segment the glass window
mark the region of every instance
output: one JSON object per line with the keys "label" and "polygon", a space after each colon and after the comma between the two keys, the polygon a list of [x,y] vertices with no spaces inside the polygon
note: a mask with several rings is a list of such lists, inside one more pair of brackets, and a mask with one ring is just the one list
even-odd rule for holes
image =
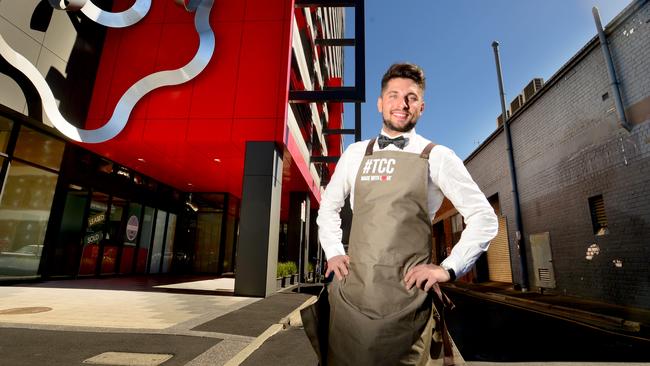
{"label": "glass window", "polygon": [[463,219],[461,215],[460,214],[456,214],[451,217],[452,231],[452,243],[455,244],[460,240],[463,229]]}
{"label": "glass window", "polygon": [[3,193],[0,203],[0,276],[33,276],[37,274],[46,230],[58,175],[53,173],[18,162],[13,162],[9,168]]}
{"label": "glass window", "polygon": [[4,117],[0,116],[0,152],[5,152],[8,144],[11,132],[13,125],[13,121],[10,120]]}
{"label": "glass window", "polygon": [[165,231],[165,225],[167,216],[166,212],[162,210],[158,210],[156,217],[154,233],[152,252],[150,267],[149,273],[160,273],[160,265],[162,258],[162,250]]}
{"label": "glass window", "polygon": [[106,217],[108,206],[108,195],[100,192],[93,192],[88,216],[86,224],[86,230],[83,241],[83,249],[79,271],[79,275],[94,275],[96,271],[97,259],[99,255],[99,244],[104,239],[106,227]]}
{"label": "glass window", "polygon": [[176,225],[176,215],[170,213],[167,225],[167,231],[165,239],[165,245],[163,261],[163,273],[167,273],[170,271],[172,262],[174,245],[174,237]]}
{"label": "glass window", "polygon": [[151,207],[145,207],[144,213],[142,221],[142,227],[140,237],[140,243],[138,249],[137,256],[136,273],[145,273],[148,263],[149,257],[149,253],[152,241],[151,242],[152,234],[153,224],[155,209]]}
{"label": "glass window", "polygon": [[238,233],[237,220],[238,214],[239,216],[238,209],[240,204],[238,199],[230,194],[228,201],[226,231],[225,254],[223,260],[223,272],[234,272],[235,248]]}
{"label": "glass window", "polygon": [[116,266],[122,238],[121,234],[122,220],[126,204],[126,200],[113,196],[111,202],[107,231],[105,237],[102,260],[101,274],[114,274]]}
{"label": "glass window", "polygon": [[65,142],[58,140],[26,127],[21,126],[18,140],[14,152],[14,157],[27,161],[58,171],[60,167],[65,146]]}
{"label": "glass window", "polygon": [[120,273],[125,274],[131,273],[133,270],[133,263],[137,241],[137,238],[140,231],[140,223],[142,207],[139,203],[130,203],[129,206],[128,212],[125,218],[126,222],[123,234],[123,244],[120,265]]}
{"label": "glass window", "polygon": [[54,252],[54,260],[48,260],[49,267],[53,276],[72,276],[76,274],[78,270],[79,264],[78,260],[82,249],[80,245],[81,239],[81,234],[84,227],[84,216],[89,197],[89,192],[85,188],[74,185],[69,185],[57,240]]}
{"label": "glass window", "polygon": [[223,214],[214,212],[199,212],[196,218],[196,238],[194,251],[196,256],[195,265],[195,271],[205,273],[216,273],[218,269],[219,253],[219,246],[221,235],[221,227]]}

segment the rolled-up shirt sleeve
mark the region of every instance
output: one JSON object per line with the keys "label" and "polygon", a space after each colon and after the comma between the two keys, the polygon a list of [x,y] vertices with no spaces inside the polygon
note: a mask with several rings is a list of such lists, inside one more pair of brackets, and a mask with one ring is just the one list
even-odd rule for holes
{"label": "rolled-up shirt sleeve", "polygon": [[469,272],[473,265],[483,252],[487,251],[490,242],[496,235],[498,231],[498,219],[493,209],[480,189],[474,181],[460,159],[452,150],[446,149],[439,167],[437,178],[438,186],[442,192],[451,202],[464,219],[466,226],[461,235],[460,239],[452,249],[451,254],[440,264],[444,267],[453,269],[455,273],[459,277]]}
{"label": "rolled-up shirt sleeve", "polygon": [[346,255],[342,242],[342,236],[341,219],[339,214],[350,192],[351,186],[348,176],[348,155],[345,151],[341,156],[334,172],[321,199],[317,220],[319,238],[323,251],[328,259],[338,255]]}

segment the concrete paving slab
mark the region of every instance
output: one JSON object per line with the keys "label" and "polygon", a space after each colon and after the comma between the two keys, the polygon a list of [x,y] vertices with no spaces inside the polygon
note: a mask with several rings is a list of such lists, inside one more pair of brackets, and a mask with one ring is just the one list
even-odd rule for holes
{"label": "concrete paving slab", "polygon": [[[45,288],[12,286],[0,288],[0,323],[75,326],[138,329],[163,329],[187,322],[206,314],[217,316],[240,308],[259,300],[254,298],[227,296],[212,296],[155,292],[66,288]],[[51,311],[34,313],[27,312],[18,314],[10,312],[2,313],[1,311],[28,307],[42,307],[51,308]]]}
{"label": "concrete paving slab", "polygon": [[216,332],[256,337],[260,335],[273,324],[277,323],[293,311],[308,299],[311,295],[295,293],[278,293],[269,297],[210,321],[192,329],[192,330],[197,331]]}
{"label": "concrete paving slab", "polygon": [[200,337],[156,334],[137,334],[82,332],[5,328],[0,328],[0,352],[2,356],[0,364],[15,366],[30,366],[37,365],[60,366],[83,365],[83,361],[106,352],[146,353],[157,354],[173,354],[172,358],[166,362],[164,366],[179,366],[184,365],[220,342],[220,339]]}
{"label": "concrete paving slab", "polygon": [[153,286],[153,288],[168,289],[197,290],[206,291],[231,292],[234,292],[235,284],[235,279],[231,278],[220,278],[216,279],[204,280],[178,283],[163,285]]}
{"label": "concrete paving slab", "polygon": [[269,339],[256,351],[249,356],[241,365],[248,366],[260,366],[273,365],[294,366],[317,365],[318,361],[317,357],[303,329],[299,328],[291,327],[277,333]]}
{"label": "concrete paving slab", "polygon": [[99,365],[124,366],[157,366],[165,362],[174,356],[171,354],[160,354],[140,353],[118,352],[105,352],[90,358],[83,361],[84,364]]}

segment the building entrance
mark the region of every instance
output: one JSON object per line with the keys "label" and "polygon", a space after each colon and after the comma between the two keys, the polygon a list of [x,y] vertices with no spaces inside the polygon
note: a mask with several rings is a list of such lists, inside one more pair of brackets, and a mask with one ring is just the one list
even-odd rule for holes
{"label": "building entrance", "polygon": [[167,273],[184,274],[221,274],[233,272],[238,229],[239,199],[226,193],[193,193],[183,192],[61,139],[54,131],[23,118],[11,119],[0,113],[0,182],[3,188],[0,192],[0,282],[34,278],[73,278],[77,277]]}
{"label": "building entrance", "polygon": [[59,233],[59,258],[79,258],[78,261],[67,260],[66,267],[59,267],[54,275],[74,274],[80,276],[88,276],[121,274],[168,273],[172,268],[176,222],[176,215],[163,210],[144,205],[139,202],[129,200],[102,192],[86,190],[73,184],[68,190]]}

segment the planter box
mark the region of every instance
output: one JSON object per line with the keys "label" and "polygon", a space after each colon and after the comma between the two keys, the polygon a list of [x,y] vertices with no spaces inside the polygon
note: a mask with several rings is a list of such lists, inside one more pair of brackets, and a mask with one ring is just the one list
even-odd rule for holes
{"label": "planter box", "polygon": [[276,277],[277,285],[277,289],[281,289],[281,288],[285,286],[283,286],[284,278],[282,277],[278,277],[277,279]]}

